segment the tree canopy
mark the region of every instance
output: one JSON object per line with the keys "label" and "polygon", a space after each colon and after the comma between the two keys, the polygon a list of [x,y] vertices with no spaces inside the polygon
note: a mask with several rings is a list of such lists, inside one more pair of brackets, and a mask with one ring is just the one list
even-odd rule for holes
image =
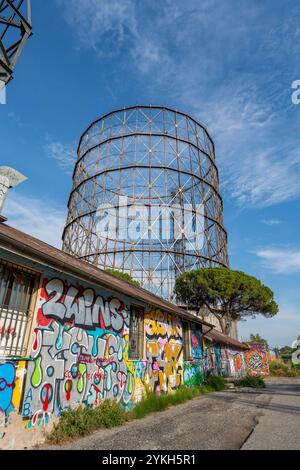
{"label": "tree canopy", "polygon": [[245,342],[250,343],[265,344],[269,350],[268,342],[258,333],[251,333],[250,335],[250,339],[247,341]]}
{"label": "tree canopy", "polygon": [[272,317],[278,313],[278,306],[274,299],[274,295],[271,289],[261,283],[258,279],[243,272],[220,267],[209,267],[184,273],[176,279],[174,292],[175,292],[177,299],[189,306],[199,309],[205,307],[218,318],[223,332],[227,334],[230,330],[232,321],[241,319],[248,316],[254,317],[258,314],[268,317]]}
{"label": "tree canopy", "polygon": [[115,276],[132,284],[136,286],[140,286],[140,283],[136,280],[133,279],[129,274],[121,272],[116,270],[110,269],[106,269],[105,271]]}

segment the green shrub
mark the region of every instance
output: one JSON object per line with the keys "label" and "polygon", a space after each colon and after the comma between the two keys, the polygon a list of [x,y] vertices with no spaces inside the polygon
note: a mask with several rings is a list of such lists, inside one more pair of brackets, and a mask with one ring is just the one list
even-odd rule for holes
{"label": "green shrub", "polygon": [[239,380],[237,380],[233,383],[237,386],[240,387],[262,388],[265,388],[266,385],[265,384],[264,378],[260,376],[252,376],[248,375]]}
{"label": "green shrub", "polygon": [[292,370],[295,374],[296,376],[300,376],[300,364],[293,364],[292,369]]}
{"label": "green shrub", "polygon": [[270,370],[270,374],[271,376],[282,377],[295,377],[298,373],[288,365],[281,360],[279,359],[273,359],[272,361],[271,359],[269,366]]}
{"label": "green shrub", "polygon": [[88,407],[87,408],[79,407],[75,409],[70,409],[63,412],[58,423],[54,427],[52,431],[47,436],[47,441],[53,443],[59,443],[67,439],[70,439],[76,437],[82,437],[91,433],[97,429],[102,428],[110,428],[124,423],[128,418],[125,411],[116,402],[105,400],[99,406],[94,408]]}
{"label": "green shrub", "polygon": [[226,382],[225,377],[221,376],[216,376],[210,375],[205,382],[204,385],[212,389],[212,391],[220,391],[225,389],[225,386]]}

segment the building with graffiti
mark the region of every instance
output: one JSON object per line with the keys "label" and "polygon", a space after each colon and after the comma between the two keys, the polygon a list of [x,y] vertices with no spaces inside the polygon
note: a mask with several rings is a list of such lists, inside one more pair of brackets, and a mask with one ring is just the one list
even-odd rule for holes
{"label": "building with graffiti", "polygon": [[0,222],[0,449],[10,449],[30,446],[43,441],[45,428],[49,429],[67,408],[79,406],[96,406],[102,401],[108,399],[115,400],[128,410],[149,390],[159,393],[170,393],[181,385],[200,385],[209,373],[237,377],[245,373],[244,352],[248,346],[213,329],[213,326],[190,313],[142,288],[131,284]]}

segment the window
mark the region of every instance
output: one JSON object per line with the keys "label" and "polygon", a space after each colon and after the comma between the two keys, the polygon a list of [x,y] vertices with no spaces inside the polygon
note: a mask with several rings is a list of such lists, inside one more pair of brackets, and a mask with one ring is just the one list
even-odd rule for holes
{"label": "window", "polygon": [[184,360],[191,360],[191,350],[190,331],[190,326],[189,322],[183,322],[183,350]]}
{"label": "window", "polygon": [[28,332],[28,328],[31,324],[32,317],[32,313],[30,309],[36,275],[28,270],[23,269],[17,266],[0,260],[0,356],[23,356],[26,352],[26,336]]}
{"label": "window", "polygon": [[144,309],[141,307],[132,305],[130,311],[129,341],[129,360],[139,360],[143,359],[144,353],[143,355],[144,349]]}

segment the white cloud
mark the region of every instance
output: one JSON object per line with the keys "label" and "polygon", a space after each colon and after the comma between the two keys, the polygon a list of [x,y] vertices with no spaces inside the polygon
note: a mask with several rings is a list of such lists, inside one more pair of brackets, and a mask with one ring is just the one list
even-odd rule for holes
{"label": "white cloud", "polygon": [[[267,207],[294,199],[300,195],[300,154],[298,140],[292,136],[288,139],[281,139],[278,143],[276,129],[280,124],[280,119],[285,116],[287,109],[273,104],[273,93],[266,90],[263,94],[259,89],[255,76],[243,74],[229,85],[221,84],[205,107],[198,114],[200,120],[205,123],[216,144],[216,155],[221,177],[221,188],[224,193],[235,200],[240,207]],[[194,100],[195,112],[200,106],[200,100]],[[189,99],[192,104],[193,98],[193,93]]]}
{"label": "white cloud", "polygon": [[289,274],[297,272],[300,272],[300,250],[290,249],[280,249],[272,248],[270,249],[259,249],[254,253],[262,260],[264,267],[272,271],[277,274]]}
{"label": "white cloud", "polygon": [[263,151],[253,151],[252,155],[248,153],[242,162],[238,165],[232,161],[225,174],[229,174],[225,183],[232,196],[236,199],[239,205],[244,206],[266,207],[281,203],[289,200],[294,199],[300,195],[300,187],[299,183],[300,173],[300,151],[298,148],[286,153],[281,149],[271,147]]}
{"label": "white cloud", "polygon": [[50,142],[44,145],[44,150],[49,158],[53,158],[69,177],[72,174],[77,157],[75,144],[73,145],[66,145],[59,142]]}
{"label": "white cloud", "polygon": [[173,68],[173,64],[167,50],[163,45],[156,42],[148,38],[142,37],[137,39],[138,40],[133,49],[132,47],[131,55],[135,62],[136,66],[142,73],[146,73],[150,72],[153,68],[159,66],[160,70],[160,74],[159,79],[162,80],[165,78],[167,70]]}
{"label": "white cloud", "polygon": [[283,222],[284,221],[277,219],[273,218],[271,219],[263,219],[262,222],[264,225],[273,226],[281,225]]}
{"label": "white cloud", "polygon": [[289,148],[285,144],[287,136],[279,137],[282,130],[280,120],[286,117],[292,106],[289,94],[289,85],[295,77],[295,68],[291,60],[277,66],[278,54],[283,62],[298,43],[300,29],[295,20],[288,14],[279,23],[274,12],[270,12],[264,4],[247,4],[247,8],[237,8],[234,16],[231,5],[210,0],[201,1],[201,6],[197,0],[188,0],[183,7],[180,0],[166,0],[162,2],[127,0],[56,0],[62,6],[65,18],[83,47],[90,48],[99,56],[118,56],[119,60],[139,73],[144,82],[146,96],[166,95],[179,108],[188,109],[207,126],[215,141],[223,191],[240,206],[266,207],[284,202],[298,197],[300,193],[300,169],[297,134],[289,138]]}
{"label": "white cloud", "polygon": [[[58,5],[63,6],[66,20],[71,27],[75,30],[78,36],[82,46],[96,50],[99,56],[108,55],[114,55],[118,53],[120,48],[126,40],[136,36],[137,32],[135,9],[135,2],[132,0],[110,0],[109,2],[100,0],[57,0]],[[113,47],[103,47],[110,42],[115,46]]]}
{"label": "white cloud", "polygon": [[[222,134],[222,139],[226,139],[224,143],[233,143],[231,139],[234,133],[239,138],[249,131],[255,131],[268,126],[276,117],[274,112],[272,99],[269,99],[269,92],[265,89],[263,94],[259,89],[255,74],[247,74],[243,73],[235,77],[234,81],[230,83],[220,83],[207,102],[204,109],[200,113],[201,116],[206,117],[210,127],[211,133]],[[199,103],[197,100],[193,105],[199,108]]]}
{"label": "white cloud", "polygon": [[22,196],[19,194],[11,192],[6,200],[4,208],[4,214],[8,219],[7,224],[39,239],[53,246],[60,248],[62,244],[61,237],[66,218],[66,212],[64,208],[60,207],[55,203],[34,198]]}
{"label": "white cloud", "polygon": [[135,67],[142,73],[147,73],[155,66],[159,65],[162,75],[166,75],[162,69],[167,68],[171,65],[167,49],[163,46],[161,38],[158,38],[153,28],[149,30],[149,26],[151,22],[147,20],[143,14],[146,4],[144,6],[133,0],[110,0],[109,2],[96,0],[57,0],[58,3],[64,7],[65,18],[68,23],[76,33],[82,46],[94,50],[99,58],[116,56],[124,49],[128,50],[131,58],[134,62]]}

